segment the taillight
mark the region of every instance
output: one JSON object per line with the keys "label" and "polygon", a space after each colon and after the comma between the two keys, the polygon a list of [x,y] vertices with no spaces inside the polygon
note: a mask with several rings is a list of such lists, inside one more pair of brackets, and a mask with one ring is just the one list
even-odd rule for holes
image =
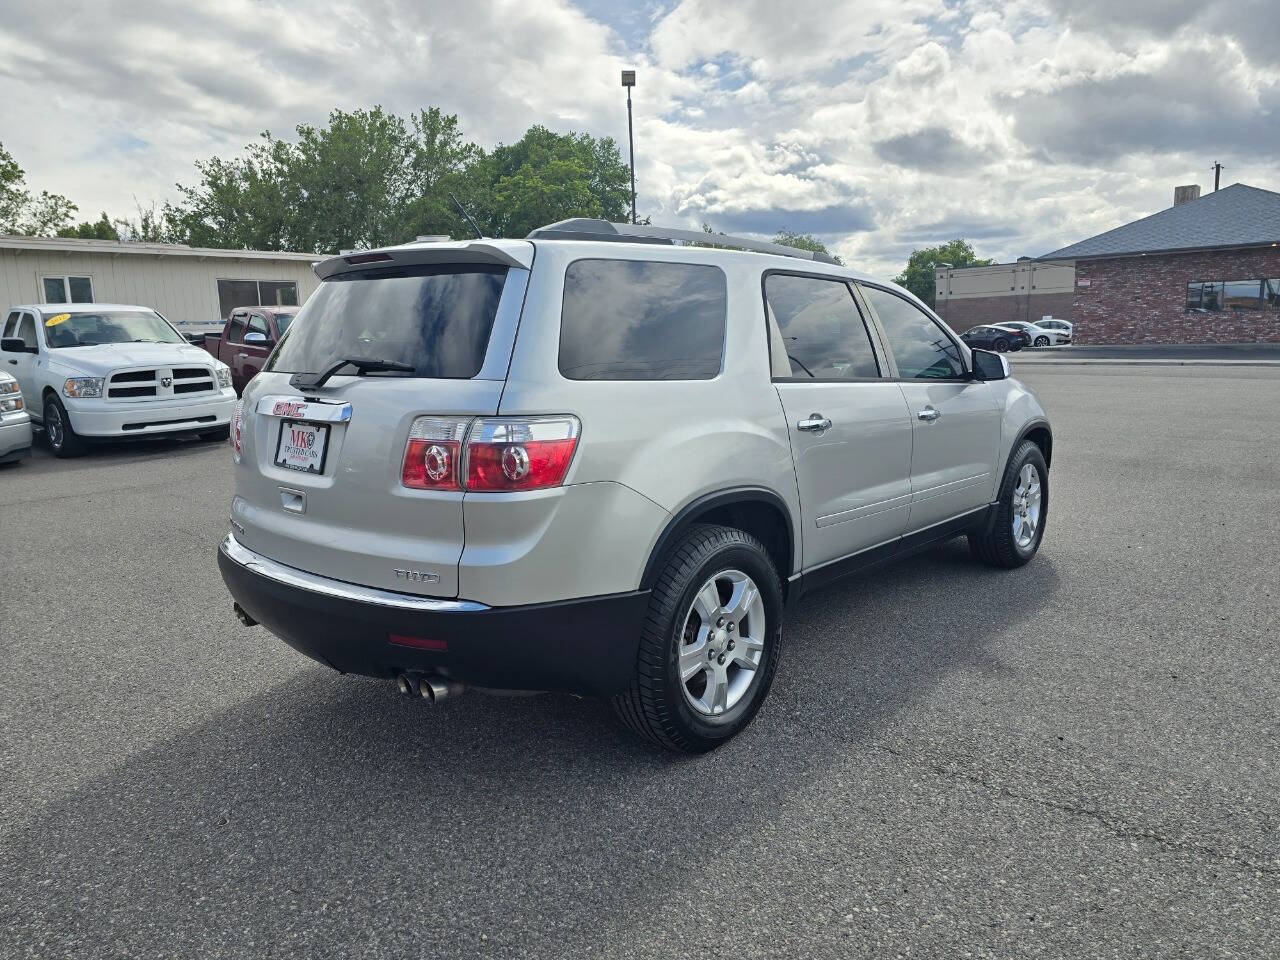
{"label": "taillight", "polygon": [[240,398],[235,406],[230,428],[230,443],[233,450],[233,457],[234,463],[239,464],[242,458],[242,417],[244,400]]}
{"label": "taillight", "polygon": [[460,490],[462,442],[470,420],[425,416],[414,419],[406,447],[402,467],[402,484],[415,489]]}
{"label": "taillight", "polygon": [[463,419],[427,416],[414,419],[402,464],[402,484],[413,489],[462,490],[486,492],[534,490],[561,485],[571,463],[579,434],[579,422],[574,416]]}
{"label": "taillight", "polygon": [[561,485],[572,459],[579,434],[579,421],[571,416],[551,416],[547,417],[477,419],[466,437],[466,489],[473,491],[525,491]]}

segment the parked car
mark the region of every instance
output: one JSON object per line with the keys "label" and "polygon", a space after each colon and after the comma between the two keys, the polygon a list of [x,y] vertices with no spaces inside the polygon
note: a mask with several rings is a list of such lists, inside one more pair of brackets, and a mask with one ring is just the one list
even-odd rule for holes
{"label": "parked car", "polygon": [[191,433],[206,439],[227,439],[235,402],[228,367],[187,342],[177,330],[155,311],[141,306],[103,304],[37,304],[12,307],[4,325],[0,349],[19,385],[29,414],[43,426],[52,452],[60,458],[83,454],[86,441]]}
{"label": "parked car", "polygon": [[1013,327],[1027,334],[1031,346],[1041,348],[1058,345],[1070,341],[1069,335],[1065,335],[1056,330],[1042,327],[1036,324],[1020,321],[1009,321],[1001,324],[1006,327]]}
{"label": "parked car", "polygon": [[274,346],[287,330],[300,308],[296,306],[238,308],[232,311],[226,322],[222,333],[205,335],[201,343],[210,354],[231,368],[232,384],[237,394],[242,393],[246,385],[261,369]]}
{"label": "parked car", "polygon": [[30,455],[32,444],[32,434],[29,416],[25,409],[24,399],[16,379],[7,372],[0,370],[0,464],[9,463],[22,459]]}
{"label": "parked car", "polygon": [[993,350],[997,352],[1018,351],[1030,343],[1030,339],[1024,331],[1005,325],[982,325],[968,329],[960,337],[969,347]]}
{"label": "parked car", "polygon": [[1042,328],[1058,332],[1060,335],[1058,341],[1059,345],[1072,343],[1073,324],[1071,322],[1050,317],[1046,317],[1038,321],[1036,325]]}
{"label": "parked car", "polygon": [[779,665],[785,607],[818,585],[932,543],[964,535],[978,559],[1012,568],[1032,559],[1044,534],[1053,437],[1042,406],[997,354],[968,348],[913,294],[805,251],[717,235],[717,249],[671,244],[702,239],[701,233],[573,219],[537,230],[527,239],[412,244],[327,259],[314,268],[322,282],[241,400],[232,430],[235,493],[218,563],[243,624],[261,624],[301,652],[341,672],[392,678],[403,693],[437,701],[470,685],[507,690],[562,690],[608,698],[626,725],[664,747],[685,752],[712,749],[744,727],[760,707]]}

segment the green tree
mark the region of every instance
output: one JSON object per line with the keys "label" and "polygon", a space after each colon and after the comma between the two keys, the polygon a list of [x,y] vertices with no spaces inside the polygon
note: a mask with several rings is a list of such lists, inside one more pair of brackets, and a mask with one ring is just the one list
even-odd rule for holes
{"label": "green tree", "polygon": [[913,251],[903,272],[894,278],[895,282],[909,290],[931,307],[934,307],[936,284],[935,269],[943,262],[953,267],[984,266],[993,263],[991,259],[977,258],[969,241],[956,239],[944,244]]}
{"label": "green tree", "polygon": [[56,232],[57,237],[118,241],[119,237],[119,232],[104,210],[98,221],[84,221],[78,224],[59,228]]}
{"label": "green tree", "polygon": [[843,265],[843,260],[837,256],[832,255],[824,243],[812,234],[803,234],[784,229],[779,231],[773,238],[773,242],[779,244],[813,252],[825,254],[833,257],[837,263]]}
{"label": "green tree", "polygon": [[14,234],[48,236],[69,224],[78,207],[65,197],[45,191],[34,197],[26,186],[25,172],[0,143],[0,234]]}
{"label": "green tree", "polygon": [[465,192],[473,215],[486,234],[499,237],[524,237],[536,227],[570,217],[595,217],[617,222],[628,220],[630,203],[629,168],[623,163],[616,143],[610,138],[596,138],[584,133],[558,134],[536,124],[516,143],[499,146],[472,165],[467,174],[468,185]]}

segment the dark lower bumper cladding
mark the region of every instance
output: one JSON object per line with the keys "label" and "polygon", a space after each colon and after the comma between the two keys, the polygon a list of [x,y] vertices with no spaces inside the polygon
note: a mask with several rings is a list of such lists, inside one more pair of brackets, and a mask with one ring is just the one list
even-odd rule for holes
{"label": "dark lower bumper cladding", "polygon": [[[649,598],[648,591],[537,605],[450,612],[402,610],[345,598],[332,597],[268,578],[239,564],[219,550],[218,565],[232,596],[253,618],[298,651],[342,672],[389,678],[403,671],[431,672],[471,685],[514,690],[555,690],[605,697],[623,691],[634,673],[641,626]],[[415,647],[405,641],[429,641]]]}

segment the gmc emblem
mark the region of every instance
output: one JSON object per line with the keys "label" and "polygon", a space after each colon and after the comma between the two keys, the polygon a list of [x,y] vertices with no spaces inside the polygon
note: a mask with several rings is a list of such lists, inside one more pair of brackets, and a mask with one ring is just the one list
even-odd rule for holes
{"label": "gmc emblem", "polygon": [[278,401],[274,404],[273,415],[283,417],[294,417],[302,415],[305,411],[307,405],[305,402],[291,401]]}

